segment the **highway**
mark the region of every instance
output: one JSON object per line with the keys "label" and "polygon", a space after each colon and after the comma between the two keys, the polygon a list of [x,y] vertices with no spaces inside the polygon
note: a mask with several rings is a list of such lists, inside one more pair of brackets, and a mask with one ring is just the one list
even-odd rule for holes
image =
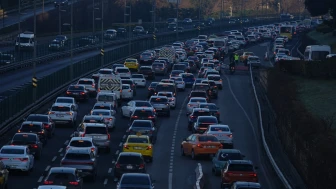
{"label": "highway", "polygon": [[[253,161],[255,165],[259,167],[258,171],[259,175],[260,181],[264,188],[270,188],[274,189],[281,188],[279,183],[271,168],[259,142],[258,123],[256,115],[257,114],[252,91],[250,78],[247,71],[238,71],[233,75],[223,75],[223,89],[219,94],[219,99],[213,101],[220,107],[222,124],[228,124],[234,131],[234,138],[235,148],[239,149],[249,159]],[[148,164],[148,171],[156,181],[156,188],[171,188],[183,189],[192,188],[194,177],[194,170],[198,162],[202,163],[205,175],[208,175],[211,184],[210,189],[215,189],[219,188],[219,177],[211,176],[211,161],[207,159],[192,160],[188,157],[182,157],[180,154],[180,144],[181,140],[191,134],[187,129],[187,118],[185,115],[186,100],[189,89],[184,92],[179,92],[177,98],[177,106],[176,110],[172,110],[171,118],[159,117],[158,140],[154,147],[154,158],[153,163]],[[64,153],[65,144],[70,140],[70,137],[74,130],[73,128],[57,128],[55,136],[49,140],[43,151],[41,160],[36,161],[35,167],[28,177],[21,174],[11,173],[8,188],[35,188],[42,183],[44,178],[43,173],[47,171],[54,166],[59,166],[60,160]],[[105,187],[114,188],[116,184],[113,180],[112,170],[114,161],[117,155],[121,150],[122,144],[129,121],[118,116],[117,128],[111,134],[111,154],[99,154],[98,161],[98,178],[95,183],[85,182],[84,189]],[[84,115],[88,114],[95,102],[92,98],[88,103],[79,103],[79,110],[77,120],[81,120]],[[267,48],[267,42],[248,49],[262,57]],[[136,99],[143,100],[147,93],[147,88],[138,89]],[[39,113],[46,113],[50,105],[40,108]],[[156,81],[162,80],[162,77],[157,77]],[[266,65],[269,63],[265,62],[262,64]]]}

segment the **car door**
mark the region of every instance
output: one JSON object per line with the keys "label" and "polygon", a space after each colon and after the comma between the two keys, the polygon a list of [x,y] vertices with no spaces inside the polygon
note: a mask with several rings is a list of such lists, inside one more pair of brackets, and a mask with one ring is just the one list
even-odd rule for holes
{"label": "car door", "polygon": [[187,139],[188,140],[184,143],[183,147],[185,151],[185,153],[190,154],[192,149],[192,141],[194,137],[194,135],[190,135]]}
{"label": "car door", "polygon": [[29,160],[30,168],[32,168],[34,164],[34,157],[30,152],[29,148],[26,148],[26,153],[29,157]]}

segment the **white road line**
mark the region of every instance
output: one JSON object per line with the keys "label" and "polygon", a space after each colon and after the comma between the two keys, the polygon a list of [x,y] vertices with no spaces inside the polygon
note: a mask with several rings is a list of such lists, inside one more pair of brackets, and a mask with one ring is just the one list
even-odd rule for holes
{"label": "white road line", "polygon": [[54,156],[52,160],[53,163],[57,158],[57,156]]}
{"label": "white road line", "polygon": [[124,140],[126,137],[126,135],[124,135],[123,138]]}
{"label": "white road line", "polygon": [[112,168],[109,168],[108,170],[108,174],[110,174],[112,172]]}
{"label": "white road line", "polygon": [[61,153],[63,150],[63,148],[60,148],[58,152]]}
{"label": "white road line", "polygon": [[115,155],[118,155],[119,154],[119,150],[118,149],[115,153]]}
{"label": "white road line", "polygon": [[39,183],[42,182],[42,181],[44,177],[42,176],[40,176],[37,182]]}
{"label": "white road line", "polygon": [[115,164],[115,160],[114,161],[113,159],[112,164]]}
{"label": "white road line", "polygon": [[50,167],[49,165],[48,165],[45,170],[46,172],[49,171]]}
{"label": "white road line", "polygon": [[108,179],[105,179],[103,184],[106,185],[107,185],[108,181]]}
{"label": "white road line", "polygon": [[120,141],[119,147],[121,147],[123,143],[121,142]]}
{"label": "white road line", "polygon": [[[172,189],[173,188],[172,186],[173,170],[173,164],[175,148],[176,136],[179,123],[183,109],[181,108],[179,112],[175,123],[174,132],[172,138],[172,144],[170,158],[170,162],[171,162],[169,167],[168,182],[168,189]],[[186,103],[188,98],[186,97],[183,102],[181,107],[184,107]]]}
{"label": "white road line", "polygon": [[66,140],[64,143],[64,145],[67,145],[69,142],[69,140]]}

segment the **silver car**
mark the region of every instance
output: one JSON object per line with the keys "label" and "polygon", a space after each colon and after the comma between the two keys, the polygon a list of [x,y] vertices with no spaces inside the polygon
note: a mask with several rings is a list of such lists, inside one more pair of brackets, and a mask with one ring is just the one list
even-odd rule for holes
{"label": "silver car", "polygon": [[165,96],[151,96],[149,100],[149,101],[156,111],[157,114],[162,114],[167,116],[170,117],[170,108],[169,99]]}
{"label": "silver car", "polygon": [[104,121],[108,128],[111,129],[115,128],[115,125],[116,119],[114,115],[116,114],[112,112],[115,110],[99,109],[94,109],[91,111],[91,115],[95,115],[100,116],[104,118]]}
{"label": "silver car", "polygon": [[84,85],[86,90],[88,91],[91,96],[95,96],[97,93],[96,85],[95,84],[95,80],[90,78],[82,78],[78,80],[77,85]]}
{"label": "silver car", "polygon": [[211,134],[215,136],[220,142],[223,146],[224,147],[228,147],[233,148],[233,137],[232,132],[229,126],[227,125],[218,124],[214,125],[210,125],[206,131],[205,130],[205,134]]}
{"label": "silver car", "polygon": [[207,102],[206,98],[198,97],[191,97],[189,101],[186,108],[186,114],[187,116],[192,113],[194,108],[198,108],[200,103],[207,103]]}
{"label": "silver car", "polygon": [[160,62],[156,62],[156,60],[152,65],[152,70],[153,70],[155,74],[160,74],[165,75],[167,73],[167,69],[165,68],[165,64]]}

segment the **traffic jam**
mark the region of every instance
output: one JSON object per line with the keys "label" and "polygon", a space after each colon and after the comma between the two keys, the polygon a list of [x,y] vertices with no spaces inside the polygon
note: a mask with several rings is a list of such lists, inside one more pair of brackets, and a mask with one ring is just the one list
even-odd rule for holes
{"label": "traffic jam", "polygon": [[[235,149],[233,132],[221,117],[220,104],[216,104],[217,98],[223,98],[220,91],[228,89],[223,87],[223,74],[226,74],[224,59],[234,52],[258,41],[275,40],[274,50],[279,54],[274,59],[279,59],[280,54],[288,52],[283,48],[288,38],[280,35],[281,24],[275,24],[250,28],[245,33],[238,31],[227,31],[218,36],[214,35],[208,36],[202,35],[184,42],[179,42],[143,52],[139,58],[127,58],[123,64],[115,64],[110,68],[102,68],[90,78],[80,78],[76,84],[70,85],[64,95],[57,98],[48,110],[47,114],[32,114],[27,117],[18,128],[8,145],[4,145],[0,150],[0,161],[9,172],[24,172],[28,177],[35,167],[36,161],[43,159],[43,149],[48,147],[48,141],[53,138],[58,138],[55,131],[60,127],[65,127],[74,130],[65,148],[64,154],[59,161],[59,166],[50,167],[37,188],[58,188],[55,186],[66,186],[61,188],[83,188],[87,182],[95,182],[99,173],[98,164],[99,158],[103,156],[113,156],[111,150],[113,132],[120,126],[126,129],[126,137],[122,139],[121,149],[112,167],[111,174],[118,189],[131,188],[154,188],[156,182],[147,171],[148,164],[155,162],[154,151],[160,130],[160,124],[163,119],[175,119],[173,112],[183,109],[189,121],[182,126],[191,133],[180,142],[180,156],[187,156],[184,160],[208,157],[212,164],[213,177],[220,176],[220,188],[261,188],[258,178],[257,167],[241,153],[239,149]],[[250,52],[244,52],[239,59],[241,63],[248,60],[247,64],[260,64],[259,57]],[[93,100],[95,102],[90,111],[80,116],[81,106]],[[177,104],[177,98],[185,98],[179,96],[187,96],[185,104]],[[140,88],[146,89],[147,94],[136,93]],[[120,125],[120,120],[128,120],[128,125]],[[282,56],[289,56],[288,53]]]}

